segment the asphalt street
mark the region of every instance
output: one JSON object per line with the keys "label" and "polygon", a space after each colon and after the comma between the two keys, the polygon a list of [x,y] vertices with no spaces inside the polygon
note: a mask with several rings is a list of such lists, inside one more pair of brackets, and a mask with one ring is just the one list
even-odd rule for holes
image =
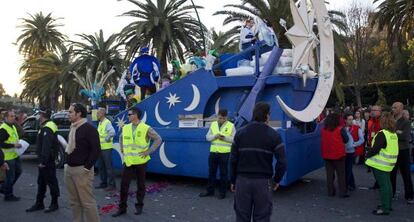
{"label": "asphalt street", "polygon": [[[403,191],[402,182],[400,176],[398,183],[398,200],[393,201],[393,210],[390,216],[375,216],[370,213],[379,203],[379,196],[378,191],[369,190],[365,188],[371,186],[374,181],[372,174],[367,172],[365,167],[357,165],[354,169],[358,189],[352,192],[350,198],[328,197],[326,192],[325,173],[323,168],[307,175],[301,180],[288,187],[283,187],[274,193],[272,221],[333,221],[337,222],[344,221],[414,221],[414,205],[407,205],[403,197]],[[134,198],[129,198],[129,206],[127,215],[112,219],[111,214],[116,210],[110,207],[118,200],[117,194],[99,190],[94,191],[101,213],[101,221],[149,221],[153,222],[176,221],[235,221],[235,216],[233,208],[233,194],[229,193],[226,199],[220,201],[215,197],[201,198],[197,195],[205,190],[206,180],[160,175],[149,175],[146,184],[150,189],[145,198],[144,214],[137,216],[133,214]],[[5,202],[0,199],[0,221],[8,222],[37,221],[47,222],[56,221],[62,222],[71,221],[71,211],[68,203],[67,193],[63,183],[63,169],[58,169],[58,178],[61,191],[60,207],[58,211],[48,214],[42,212],[26,213],[25,209],[29,207],[34,203],[37,186],[36,182],[37,174],[36,159],[32,156],[24,156],[23,161],[23,173],[15,186],[15,195],[23,198],[18,202]],[[130,188],[131,192],[135,190],[136,186],[133,181]],[[99,184],[99,178],[95,177],[95,185]],[[44,204],[48,205],[50,201],[48,196]],[[116,180],[119,188],[120,176]]]}

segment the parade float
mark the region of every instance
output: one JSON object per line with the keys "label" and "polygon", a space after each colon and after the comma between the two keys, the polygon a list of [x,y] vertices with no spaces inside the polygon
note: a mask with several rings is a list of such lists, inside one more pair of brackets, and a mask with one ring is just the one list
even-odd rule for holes
{"label": "parade float", "polygon": [[[240,53],[226,58],[220,58],[220,63],[212,67],[208,60],[205,67],[196,70],[142,101],[135,106],[142,110],[141,120],[152,127],[159,133],[163,140],[159,149],[151,155],[151,160],[148,164],[148,172],[164,174],[206,178],[208,174],[208,159],[210,143],[205,138],[210,124],[215,118],[219,108],[228,109],[230,119],[238,128],[251,120],[254,104],[259,101],[268,102],[271,106],[270,124],[281,136],[285,144],[288,163],[287,171],[280,184],[288,185],[310,172],[323,166],[323,162],[320,153],[320,142],[319,125],[314,121],[325,107],[333,85],[334,77],[334,54],[332,26],[323,0],[300,1],[295,3],[291,0],[291,9],[294,25],[287,30],[286,35],[292,44],[292,49],[283,49],[275,47],[270,51],[259,56],[260,47],[267,42],[262,41]],[[127,111],[123,111],[114,117],[113,125],[118,133],[114,140],[115,145],[113,160],[114,168],[122,169],[122,155],[119,148],[119,134],[122,126],[128,123]],[[246,53],[256,52],[252,61],[240,61]],[[218,76],[215,70],[221,70],[222,75]]]}

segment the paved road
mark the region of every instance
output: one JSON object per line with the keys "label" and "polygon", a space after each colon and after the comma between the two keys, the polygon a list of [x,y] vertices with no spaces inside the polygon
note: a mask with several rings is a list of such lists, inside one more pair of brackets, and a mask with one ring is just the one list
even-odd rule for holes
{"label": "paved road", "polygon": [[[327,197],[326,193],[324,169],[320,169],[308,175],[302,180],[288,187],[283,187],[274,194],[272,221],[333,221],[337,222],[346,221],[414,221],[414,205],[408,205],[401,198],[393,203],[394,210],[390,216],[377,216],[371,215],[371,211],[377,204],[379,200],[379,194],[375,191],[360,189],[352,193],[350,198]],[[108,214],[101,214],[102,221],[144,221],[153,222],[176,221],[235,221],[233,206],[233,195],[229,194],[227,198],[219,201],[216,197],[199,198],[198,194],[204,190],[206,181],[192,178],[170,177],[159,175],[150,175],[146,186],[166,181],[169,185],[160,192],[147,194],[143,214],[139,216],[133,214],[133,209],[129,208],[128,214],[115,219]],[[48,222],[57,221],[62,222],[71,221],[71,215],[63,182],[63,171],[58,169],[58,176],[61,190],[60,207],[59,211],[49,214],[44,214],[43,212],[27,213],[24,210],[33,204],[36,193],[36,182],[37,172],[35,159],[29,156],[23,158],[23,174],[15,186],[16,194],[22,198],[20,202],[8,203],[0,200],[0,221],[14,222],[29,221],[37,221]],[[357,185],[366,187],[373,184],[373,179],[363,166],[356,166],[355,170]],[[108,197],[109,193],[101,190],[94,190],[100,207],[116,202],[117,197]],[[402,191],[402,183],[400,179],[399,184],[399,191]],[[129,205],[133,206],[134,200],[129,200]],[[136,184],[132,184],[131,190],[135,190]],[[94,183],[100,183],[97,176]],[[48,197],[45,204],[49,203],[50,199]],[[118,177],[117,184],[120,182]]]}

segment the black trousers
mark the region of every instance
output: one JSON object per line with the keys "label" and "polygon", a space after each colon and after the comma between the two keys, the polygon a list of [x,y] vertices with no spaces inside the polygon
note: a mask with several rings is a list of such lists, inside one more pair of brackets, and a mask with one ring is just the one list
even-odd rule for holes
{"label": "black trousers", "polygon": [[228,171],[229,153],[214,153],[210,152],[208,160],[209,168],[209,174],[208,181],[207,192],[212,193],[214,193],[216,180],[217,170],[220,169],[220,179],[219,190],[220,194],[225,194],[227,189],[228,179]]}
{"label": "black trousers", "polygon": [[236,213],[236,222],[250,222],[253,218],[253,222],[269,222],[272,211],[272,192],[271,179],[261,178],[249,178],[238,176],[236,180],[235,194],[234,203],[234,209]]}
{"label": "black trousers", "polygon": [[143,164],[137,165],[132,165],[129,167],[124,166],[124,167],[121,180],[121,185],[120,198],[119,209],[124,210],[127,208],[127,203],[129,187],[131,181],[135,176],[137,180],[137,187],[136,198],[137,202],[135,205],[138,209],[138,207],[142,208],[144,204],[143,202],[146,190],[145,185],[146,172],[146,168],[147,164]]}
{"label": "black trousers", "polygon": [[405,195],[405,199],[413,199],[413,186],[411,177],[410,164],[410,160],[409,149],[405,149],[403,150],[399,150],[398,158],[396,164],[391,173],[391,181],[393,192],[393,196],[395,195],[396,191],[396,182],[398,168],[400,170],[401,174],[404,184]]}
{"label": "black trousers", "polygon": [[39,170],[37,182],[38,184],[38,188],[36,200],[39,203],[43,203],[47,189],[48,186],[49,188],[52,201],[52,204],[57,204],[57,198],[58,198],[60,194],[58,182],[56,175],[56,168],[55,163],[52,161],[48,163],[42,168],[38,168]]}
{"label": "black trousers", "polygon": [[334,183],[335,177],[335,173],[336,173],[339,192],[339,196],[343,196],[347,194],[346,182],[345,165],[345,157],[342,158],[337,160],[331,160],[325,159],[325,164],[327,180],[328,195],[333,197],[336,193]]}

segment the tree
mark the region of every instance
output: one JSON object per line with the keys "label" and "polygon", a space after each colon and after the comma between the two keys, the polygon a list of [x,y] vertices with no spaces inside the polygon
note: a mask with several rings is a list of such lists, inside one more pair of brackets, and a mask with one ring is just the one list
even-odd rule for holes
{"label": "tree", "polygon": [[[143,2],[135,0],[127,0],[136,6],[136,9],[126,12],[121,15],[125,16],[134,17],[136,20],[124,27],[120,34],[120,39],[126,44],[127,52],[127,60],[134,56],[141,46],[149,46],[154,50],[156,55],[160,61],[162,74],[167,73],[167,61],[178,58],[184,63],[184,56],[185,51],[195,52],[202,50],[202,43],[201,28],[204,32],[208,32],[204,25],[200,25],[198,21],[192,15],[194,8],[192,5],[186,5],[187,0],[157,0],[155,5],[152,0],[146,0]],[[201,9],[200,5],[194,7]]]}
{"label": "tree", "polygon": [[[396,40],[400,49],[401,49],[403,44],[414,37],[414,4],[413,0],[388,0],[382,2],[377,8],[378,10],[374,17],[373,25],[377,24],[380,30],[384,29],[387,31],[388,41],[389,46],[391,49],[394,42]],[[378,2],[380,0],[374,0],[374,3]]]}
{"label": "tree", "polygon": [[236,27],[234,28],[229,30],[225,32],[221,32],[221,31],[217,33],[214,29],[214,28],[210,30],[211,35],[210,44],[209,48],[214,49],[215,49],[220,53],[233,52],[233,53],[238,51],[239,49],[238,39],[236,35],[235,36],[236,32],[238,34],[239,32]]}
{"label": "tree", "polygon": [[51,12],[45,16],[40,12],[33,15],[29,14],[29,18],[22,18],[23,22],[21,26],[23,32],[17,39],[17,43],[19,46],[19,53],[23,54],[26,58],[30,58],[42,56],[44,52],[49,51],[55,51],[65,40],[65,36],[56,29],[62,25],[57,23],[58,19],[52,17]]}
{"label": "tree", "polygon": [[117,84],[116,76],[120,73],[123,68],[123,60],[120,51],[120,44],[117,40],[118,35],[114,34],[110,35],[106,40],[101,29],[98,33],[93,34],[95,35],[80,34],[82,41],[77,42],[73,40],[71,43],[74,48],[74,55],[76,56],[76,60],[73,63],[71,69],[79,73],[86,75],[87,70],[91,69],[92,73],[100,72],[105,73],[115,67],[116,73],[109,80],[109,84],[113,86]]}
{"label": "tree", "polygon": [[344,56],[347,69],[350,78],[349,78],[353,86],[353,94],[355,95],[357,106],[362,107],[361,94],[362,87],[368,83],[370,75],[368,71],[369,69],[369,48],[372,38],[373,29],[369,25],[369,20],[372,13],[372,9],[359,5],[354,1],[346,12],[346,22],[348,28],[345,33],[347,49]]}
{"label": "tree", "polygon": [[5,90],[2,83],[0,83],[0,98],[6,95],[6,91]]}
{"label": "tree", "polygon": [[26,85],[19,97],[31,100],[39,100],[40,105],[55,109],[58,107],[58,99],[61,95],[66,108],[72,99],[77,97],[77,93],[79,90],[79,86],[75,84],[72,77],[70,77],[69,69],[73,59],[72,49],[60,46],[57,53],[45,53],[43,57],[27,60],[21,67],[21,71],[25,72],[30,69],[30,75],[25,75],[22,79],[22,83]]}

